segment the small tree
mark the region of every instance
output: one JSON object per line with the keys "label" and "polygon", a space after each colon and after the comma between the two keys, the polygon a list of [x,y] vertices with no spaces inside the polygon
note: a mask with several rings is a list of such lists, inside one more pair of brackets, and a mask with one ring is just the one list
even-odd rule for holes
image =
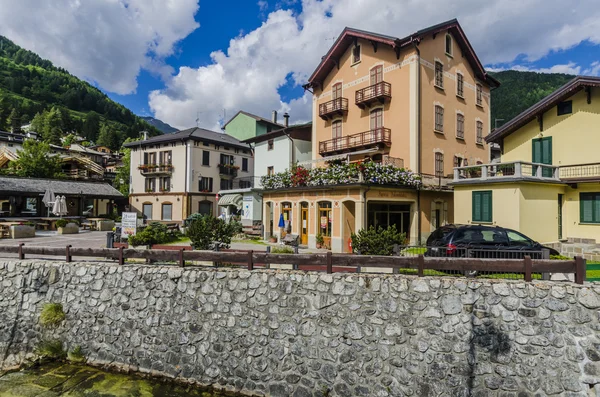
{"label": "small tree", "polygon": [[187,230],[187,234],[191,241],[194,249],[199,250],[211,250],[215,248],[216,243],[220,243],[222,248],[229,248],[232,238],[236,232],[236,224],[225,222],[224,220],[207,215],[195,215],[192,219]]}
{"label": "small tree", "polygon": [[362,229],[356,234],[351,235],[352,246],[353,252],[363,255],[393,255],[394,251],[394,246],[403,244],[405,240],[405,234],[397,231],[395,224],[384,229],[380,226],[376,227],[372,226],[367,229]]}
{"label": "small tree", "polygon": [[51,153],[49,144],[29,139],[24,141],[22,150],[17,150],[18,159],[10,162],[8,172],[10,174],[25,177],[52,178],[58,178],[62,176],[61,161],[59,157]]}
{"label": "small tree", "polygon": [[146,227],[141,231],[135,235],[133,235],[128,238],[128,242],[131,246],[146,245],[151,246],[155,244],[163,244],[171,242],[175,239],[174,235],[170,233],[166,225],[162,224],[158,222],[152,222]]}

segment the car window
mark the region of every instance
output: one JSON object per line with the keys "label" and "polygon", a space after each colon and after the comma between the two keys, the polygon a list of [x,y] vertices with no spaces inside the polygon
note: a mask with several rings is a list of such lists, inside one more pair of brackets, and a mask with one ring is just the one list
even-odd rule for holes
{"label": "car window", "polygon": [[456,238],[454,239],[454,243],[467,244],[491,244],[495,245],[500,244],[505,244],[507,241],[505,233],[501,230],[473,229],[461,229],[457,234]]}
{"label": "car window", "polygon": [[512,246],[513,245],[528,246],[533,244],[532,240],[525,236],[517,232],[513,231],[507,231],[507,235]]}

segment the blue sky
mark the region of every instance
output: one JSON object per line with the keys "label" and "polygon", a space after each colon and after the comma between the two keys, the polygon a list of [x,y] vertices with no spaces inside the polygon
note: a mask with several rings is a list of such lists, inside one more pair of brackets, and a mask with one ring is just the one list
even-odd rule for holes
{"label": "blue sky", "polygon": [[198,116],[200,126],[216,129],[222,124],[224,111],[228,117],[241,109],[266,117],[274,110],[291,113],[291,122],[309,121],[312,98],[300,88],[343,28],[348,26],[401,37],[422,28],[453,18],[458,19],[483,63],[491,70],[511,69],[600,75],[600,8],[595,0],[579,0],[570,4],[560,0],[481,1],[477,0],[396,0],[374,0],[231,0],[226,3],[204,0],[91,0],[81,2],[67,0],[0,0],[0,33],[95,85],[139,115],[152,115],[176,127],[183,128],[195,125]]}

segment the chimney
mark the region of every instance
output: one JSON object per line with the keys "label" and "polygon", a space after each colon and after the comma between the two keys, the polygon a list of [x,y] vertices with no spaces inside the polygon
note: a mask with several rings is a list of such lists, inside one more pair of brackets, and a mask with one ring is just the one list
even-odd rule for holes
{"label": "chimney", "polygon": [[283,117],[285,120],[284,125],[285,127],[289,127],[289,117],[290,117],[288,113],[286,113],[288,112],[284,113]]}
{"label": "chimney", "polygon": [[274,110],[272,113],[272,121],[273,123],[277,123],[277,111]]}
{"label": "chimney", "polygon": [[147,131],[143,131],[141,132],[143,140],[148,140],[148,133]]}

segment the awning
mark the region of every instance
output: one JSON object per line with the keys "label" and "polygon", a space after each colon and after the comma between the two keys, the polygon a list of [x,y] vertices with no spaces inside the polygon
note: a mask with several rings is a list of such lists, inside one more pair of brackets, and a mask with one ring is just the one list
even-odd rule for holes
{"label": "awning", "polygon": [[243,204],[243,198],[241,194],[228,194],[221,197],[218,202],[218,206],[227,206],[231,205],[235,206],[239,209],[241,209]]}

